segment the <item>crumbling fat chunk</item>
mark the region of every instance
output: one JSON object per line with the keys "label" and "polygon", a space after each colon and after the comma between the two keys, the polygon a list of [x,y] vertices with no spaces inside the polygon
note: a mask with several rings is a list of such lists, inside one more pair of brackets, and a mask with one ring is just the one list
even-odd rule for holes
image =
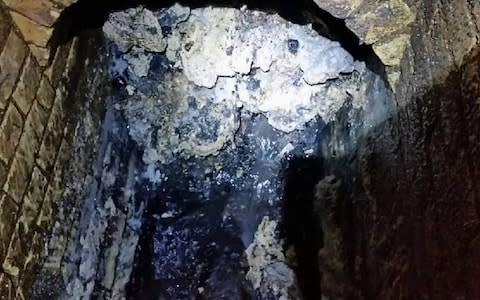
{"label": "crumbling fat chunk", "polygon": [[136,47],[138,46],[133,46],[129,52],[125,54],[125,58],[129,64],[129,66],[134,73],[139,77],[143,77],[147,76],[150,68],[150,64],[153,58],[151,54],[147,52],[142,48]]}
{"label": "crumbling fat chunk", "polygon": [[244,12],[230,8],[210,8],[192,10],[190,18],[185,22],[186,34],[183,41],[190,46],[185,49],[180,48],[180,55],[185,73],[189,79],[199,86],[214,87],[218,77],[231,77],[237,74],[248,74],[252,67],[259,67],[265,71],[269,71],[271,63],[293,68],[301,68],[304,73],[303,79],[310,84],[324,83],[329,79],[337,78],[340,73],[350,73],[354,70],[353,59],[339,44],[320,36],[312,29],[306,26],[288,23],[277,15],[270,15],[262,12],[245,10]]}
{"label": "crumbling fat chunk", "polygon": [[259,292],[263,299],[271,299],[272,295],[276,299],[284,300],[293,299],[301,299],[299,295],[295,273],[289,266],[286,258],[283,252],[283,247],[282,243],[277,236],[277,221],[271,220],[267,217],[264,217],[255,234],[253,241],[246,250],[246,254],[249,266],[249,270],[246,276],[256,290]]}
{"label": "crumbling fat chunk", "polygon": [[346,99],[345,89],[348,84],[330,87],[322,83],[337,78],[342,74],[352,73],[356,68],[353,58],[337,43],[320,36],[310,27],[290,23],[275,14],[246,10],[242,11],[230,8],[207,8],[193,9],[189,18],[177,25],[168,37],[167,57],[180,67],[187,79],[200,88],[212,89],[212,98],[218,101],[235,102],[237,106],[256,113],[262,113],[268,118],[269,124],[281,131],[288,132],[298,129],[318,115],[326,121],[330,121]]}
{"label": "crumbling fat chunk", "polygon": [[121,11],[111,13],[107,21],[103,27],[103,31],[108,39],[112,40],[118,47],[120,51],[125,52],[129,51],[134,46],[142,48],[146,51],[153,52],[163,52],[166,47],[166,42],[163,36],[161,27],[157,19],[151,11],[142,7],[137,7]]}
{"label": "crumbling fat chunk", "polygon": [[[236,108],[233,103],[225,101],[214,102],[208,101],[209,95],[204,93],[200,90],[194,90],[193,86],[189,87],[187,79],[179,74],[177,77],[164,80],[156,89],[152,91],[153,95],[146,95],[142,93],[136,93],[124,106],[124,111],[128,121],[130,134],[135,141],[146,148],[143,159],[147,164],[158,161],[166,163],[172,160],[175,154],[179,154],[186,158],[193,156],[207,156],[218,153],[228,142],[233,140],[239,125],[236,115]],[[212,91],[208,90],[202,90],[206,93]],[[156,140],[156,144],[152,144],[152,140]]]}
{"label": "crumbling fat chunk", "polygon": [[[305,124],[318,116],[327,123],[332,120],[348,98],[354,107],[364,107],[365,71],[338,43],[322,37],[309,26],[290,23],[276,14],[268,14],[264,12],[220,7],[211,7],[192,9],[176,4],[170,7],[154,13],[142,7],[111,14],[103,29],[105,33],[124,53],[120,55],[128,64],[128,70],[135,75],[130,77],[128,93],[131,97],[125,106],[125,112],[130,125],[130,133],[139,144],[145,146],[144,161],[148,163],[157,161],[168,162],[176,153],[186,157],[215,155],[232,141],[239,127],[238,119],[241,110],[264,115],[273,128],[287,133],[302,129]],[[163,69],[161,79],[149,80],[151,60],[161,58],[169,67]],[[189,105],[189,99],[195,99],[195,105]]]}

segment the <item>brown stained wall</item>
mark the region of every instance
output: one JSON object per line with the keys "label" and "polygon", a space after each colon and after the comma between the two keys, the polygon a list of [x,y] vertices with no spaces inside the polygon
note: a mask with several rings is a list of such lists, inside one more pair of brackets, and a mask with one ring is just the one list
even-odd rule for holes
{"label": "brown stained wall", "polygon": [[367,280],[363,283],[369,299],[480,299],[479,281],[480,275],[480,168],[478,157],[480,153],[480,62],[478,38],[479,34],[480,2],[464,0],[436,0],[410,4],[418,11],[416,22],[412,30],[411,45],[402,62],[402,75],[397,86],[397,100],[398,110],[393,119],[378,126],[372,133],[362,149],[362,179],[368,198],[358,209],[357,214],[364,242],[363,253],[356,253],[366,265],[363,275]]}
{"label": "brown stained wall", "polygon": [[29,291],[34,268],[39,258],[45,236],[52,219],[52,209],[61,192],[62,166],[68,155],[68,142],[66,129],[65,102],[68,96],[67,88],[76,56],[76,40],[58,48],[51,64],[43,66],[39,64],[18,28],[14,25],[4,6],[0,4],[0,299],[13,299],[14,295],[21,300],[24,293]]}
{"label": "brown stained wall", "polygon": [[445,84],[435,85],[432,89],[403,108],[393,120],[379,126],[362,149],[362,178],[368,197],[364,207],[359,208],[359,220],[365,244],[365,253],[360,255],[367,267],[368,281],[366,289],[373,299],[480,299],[477,280],[480,276],[480,254],[478,250],[480,233],[480,167],[478,163],[479,147],[480,114],[478,100],[480,96],[479,82],[480,76],[480,56],[476,55],[457,71],[452,71],[447,78]]}

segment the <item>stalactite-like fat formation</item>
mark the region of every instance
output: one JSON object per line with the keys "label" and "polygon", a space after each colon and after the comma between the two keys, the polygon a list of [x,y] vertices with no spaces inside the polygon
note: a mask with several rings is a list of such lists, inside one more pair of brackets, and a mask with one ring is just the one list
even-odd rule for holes
{"label": "stalactite-like fat formation", "polygon": [[[120,50],[114,69],[114,73],[127,74],[132,80],[125,88],[132,98],[124,107],[129,123],[130,133],[137,142],[148,147],[143,159],[147,162],[168,162],[177,151],[187,157],[196,156],[206,156],[217,153],[233,140],[240,125],[238,112],[242,109],[254,113],[260,113],[266,116],[270,125],[286,133],[301,129],[307,123],[317,117],[327,122],[331,121],[346,101],[351,98],[354,108],[367,110],[368,98],[363,97],[369,84],[370,74],[363,63],[357,62],[337,43],[320,36],[308,26],[292,24],[274,14],[229,8],[198,8],[193,10],[177,5],[155,13],[145,9],[132,9],[111,14],[104,31]],[[158,15],[163,32],[158,32],[158,41],[166,40],[165,57],[160,60],[150,49],[152,37],[143,37],[140,31],[151,25],[151,15]],[[153,57],[156,56],[156,73],[160,67],[166,73],[156,85],[146,83]],[[124,14],[132,14],[136,21],[148,20],[148,24],[129,27]]]}
{"label": "stalactite-like fat formation", "polygon": [[[285,186],[285,169],[294,168],[292,160],[310,158],[315,161],[351,155],[357,140],[372,126],[383,119],[389,111],[388,92],[381,79],[356,60],[337,43],[322,37],[308,25],[297,25],[282,19],[279,15],[245,9],[213,7],[191,9],[177,5],[152,12],[142,7],[113,12],[104,27],[107,51],[98,54],[110,61],[110,70],[104,74],[112,84],[93,174],[81,194],[84,200],[78,224],[72,232],[61,268],[66,289],[65,299],[83,296],[181,299],[192,297],[203,299],[242,299],[245,294],[280,297],[284,299],[298,298],[300,293],[295,277],[299,270],[288,261],[284,248],[296,250],[276,230],[276,225],[282,223]],[[341,119],[341,142],[328,133],[328,124]],[[312,204],[315,179],[302,192],[302,200]],[[314,262],[310,254],[302,262]],[[298,176],[304,176],[300,167]]]}
{"label": "stalactite-like fat formation", "polygon": [[253,241],[246,250],[246,254],[249,268],[246,277],[257,291],[262,299],[268,299],[271,297],[281,300],[296,299],[302,299],[297,284],[297,280],[294,272],[289,264],[290,263],[284,253],[284,247],[283,242],[279,237],[277,230],[277,221],[271,220],[266,216],[259,225],[254,237]]}

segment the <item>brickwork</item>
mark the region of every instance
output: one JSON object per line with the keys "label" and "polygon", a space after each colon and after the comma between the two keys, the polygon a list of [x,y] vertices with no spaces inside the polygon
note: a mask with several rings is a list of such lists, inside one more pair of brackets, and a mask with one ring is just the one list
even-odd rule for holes
{"label": "brickwork", "polygon": [[[1,0],[6,8],[3,14],[9,14],[22,36],[24,41],[26,41],[32,54],[41,66],[47,66],[50,62],[56,51],[56,44],[52,37],[54,34],[56,24],[61,15],[62,11],[67,7],[77,1],[74,0],[59,0],[55,1],[45,0]],[[2,25],[0,25],[0,40],[2,36]],[[0,19],[6,19],[6,16]]]}
{"label": "brickwork", "polygon": [[[43,48],[47,40],[36,36],[40,30],[42,35],[49,33],[30,22],[38,22],[43,26],[52,26],[59,15],[55,11],[57,4],[45,5],[46,1],[5,1],[11,8],[10,17],[5,8],[0,3],[0,241],[0,299],[22,299],[27,298],[47,231],[52,219],[55,202],[61,192],[59,181],[62,175],[60,167],[68,157],[69,151],[66,136],[66,118],[64,106],[67,97],[66,88],[72,69],[75,64],[77,42],[71,42],[59,46],[52,60],[39,62],[31,43]],[[53,10],[52,14],[45,15],[43,10]],[[25,16],[31,19],[24,20]]]}
{"label": "brickwork", "polygon": [[[368,195],[368,204],[361,208],[360,228],[366,237],[364,253],[360,255],[369,277],[364,279],[368,293],[374,296],[368,299],[438,299],[441,294],[450,299],[473,299],[480,294],[471,280],[480,276],[478,250],[480,235],[479,164],[467,157],[478,157],[478,102],[478,67],[463,66],[466,58],[479,47],[480,29],[480,2],[469,0],[382,1],[332,0],[317,2],[322,8],[340,18],[346,18],[348,27],[364,41],[371,45],[387,67],[387,73],[395,91],[399,110],[392,122],[380,125],[375,136],[362,150],[363,186]],[[77,0],[0,0],[0,286],[0,299],[25,298],[46,231],[51,224],[55,202],[61,193],[62,166],[69,154],[65,128],[65,100],[68,96],[68,80],[76,60],[77,42],[73,41],[63,45],[54,45],[53,36],[63,11]],[[436,92],[431,89],[446,82],[451,82]],[[461,282],[448,277],[450,270]],[[478,264],[469,267],[469,258]],[[461,286],[461,291],[455,291],[455,286]]]}

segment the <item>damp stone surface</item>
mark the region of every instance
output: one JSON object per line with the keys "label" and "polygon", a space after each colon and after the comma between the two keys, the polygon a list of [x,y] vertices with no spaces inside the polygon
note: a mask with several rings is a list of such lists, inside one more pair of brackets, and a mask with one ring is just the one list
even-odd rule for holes
{"label": "damp stone surface", "polygon": [[[86,177],[83,189],[76,183],[71,193],[86,200],[78,209],[79,220],[66,244],[66,251],[62,259],[60,277],[66,287],[60,299],[80,299],[93,296],[110,299],[302,299],[303,275],[299,277],[295,246],[285,235],[285,192],[289,183],[289,170],[298,158],[321,162],[332,155],[328,149],[334,147],[337,155],[348,157],[358,139],[383,118],[389,109],[389,93],[382,79],[335,42],[320,35],[309,25],[294,24],[273,13],[221,7],[190,8],[177,4],[156,11],[141,7],[112,12],[103,26],[104,46],[99,47],[98,60],[108,62],[107,71],[98,66],[92,71],[99,77],[92,89],[110,84],[112,90],[105,99],[106,111],[92,164],[94,172]],[[341,127],[334,130],[331,122],[340,122]]]}

